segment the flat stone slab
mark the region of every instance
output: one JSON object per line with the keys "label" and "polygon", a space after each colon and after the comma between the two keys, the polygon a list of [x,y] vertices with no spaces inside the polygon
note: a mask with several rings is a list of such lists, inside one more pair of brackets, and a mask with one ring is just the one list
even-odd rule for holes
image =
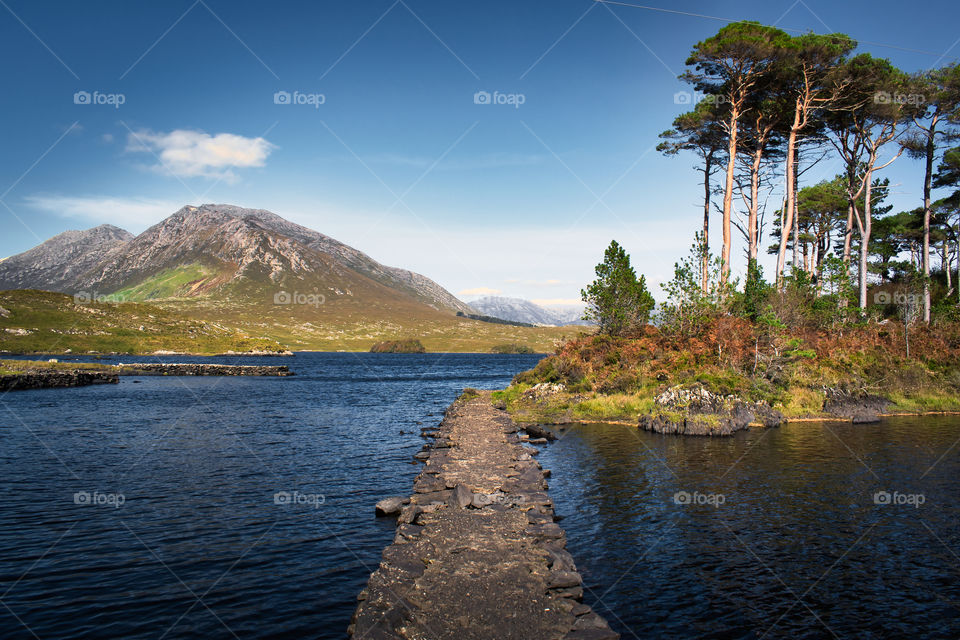
{"label": "flat stone slab", "polygon": [[[467,400],[459,400],[450,407],[434,438],[443,448],[426,447],[429,457],[417,481],[411,504],[402,508],[395,541],[384,550],[382,563],[370,577],[347,633],[357,639],[543,640],[565,638],[619,639],[603,619],[582,602],[582,580],[570,555],[564,549],[565,535],[555,520],[542,469],[511,435],[518,429],[506,415],[492,406],[488,392]],[[418,498],[435,495],[438,499],[420,507]]]}

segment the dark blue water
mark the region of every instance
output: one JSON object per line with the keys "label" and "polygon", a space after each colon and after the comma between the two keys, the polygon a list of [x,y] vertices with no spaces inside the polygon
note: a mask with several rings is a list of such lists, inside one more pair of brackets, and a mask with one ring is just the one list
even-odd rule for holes
{"label": "dark blue water", "polygon": [[755,430],[720,439],[663,436],[613,425],[583,425],[571,428],[540,455],[541,464],[554,470],[549,490],[568,536],[568,544],[585,579],[585,599],[627,638],[960,638],[960,418],[952,417],[896,418],[878,424],[796,423],[769,430]]}
{"label": "dark blue water", "polygon": [[[11,392],[0,398],[0,604],[0,638],[343,638],[359,594],[394,534],[394,521],[374,518],[373,503],[387,495],[409,495],[416,470],[411,458],[421,447],[420,427],[438,423],[446,406],[467,386],[493,388],[505,386],[516,372],[534,366],[539,356],[446,354],[408,355],[346,354],[299,354],[294,358],[211,358],[204,361],[240,364],[288,364],[298,375],[288,378],[182,377],[122,377],[119,385]],[[204,360],[176,355],[166,361]],[[128,356],[103,361],[138,361]]]}
{"label": "dark blue water", "polygon": [[[361,589],[393,535],[393,521],[373,518],[373,503],[383,496],[408,494],[417,469],[410,457],[422,446],[419,427],[433,425],[464,386],[503,387],[516,372],[533,366],[538,356],[339,354],[300,354],[295,358],[213,358],[210,362],[288,364],[299,374],[291,378],[122,378],[119,385],[9,393],[0,399],[0,632],[3,638],[342,638]],[[587,587],[585,598],[627,638],[960,638],[960,419],[900,418],[876,425],[801,423],[719,439],[665,437],[611,425],[577,425],[542,450],[541,462],[553,471],[550,490]],[[875,504],[878,491],[901,504]]]}

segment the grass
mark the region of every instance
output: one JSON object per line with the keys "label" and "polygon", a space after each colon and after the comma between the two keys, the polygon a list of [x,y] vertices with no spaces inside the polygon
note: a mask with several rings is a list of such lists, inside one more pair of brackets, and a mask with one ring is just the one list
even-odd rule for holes
{"label": "grass", "polygon": [[107,301],[142,301],[160,298],[168,298],[188,294],[191,289],[191,285],[202,282],[215,274],[198,263],[163,270],[134,286],[122,289],[108,296]]}
{"label": "grass", "polygon": [[97,371],[113,371],[115,366],[96,363],[66,362],[57,362],[5,359],[0,359],[0,375],[16,375],[29,372],[44,371],[72,371],[76,370]]}
{"label": "grass", "polygon": [[822,413],[825,397],[823,392],[803,386],[791,386],[783,393],[784,399],[773,403],[773,407],[781,412],[788,418],[808,417]]}
{"label": "grass", "polygon": [[0,292],[0,350],[9,353],[112,353],[147,354],[164,351],[204,354],[257,351],[283,351],[282,344],[267,337],[251,335],[233,328],[189,318],[174,311],[144,303],[76,302],[73,297],[57,293],[26,290]]}
{"label": "grass", "polygon": [[623,420],[636,422],[641,414],[649,413],[654,407],[653,399],[650,395],[622,394],[598,395],[586,399],[573,405],[573,415],[576,419],[584,421],[595,420]]}
{"label": "grass", "polygon": [[469,387],[465,387],[462,392],[458,399],[459,400],[465,402],[480,396],[481,392],[475,388]]}
{"label": "grass", "polygon": [[536,353],[548,353],[567,340],[577,335],[580,327],[521,327],[484,322],[439,311],[414,303],[384,305],[368,304],[354,296],[328,295],[323,305],[272,305],[272,295],[254,293],[240,297],[224,299],[201,298],[155,301],[151,303],[191,318],[233,327],[248,334],[265,336],[295,350],[367,352],[377,342],[401,339],[415,339],[420,341],[428,352],[462,352],[489,353],[494,345],[518,343],[530,346]]}
{"label": "grass", "polygon": [[529,345],[513,343],[511,344],[502,344],[494,345],[490,350],[491,353],[506,354],[532,354],[537,353]]}
{"label": "grass", "polygon": [[893,413],[960,412],[960,399],[955,395],[938,390],[930,392],[921,392],[908,395],[901,393],[890,393],[890,399],[894,402],[886,411]]}
{"label": "grass", "polygon": [[[577,333],[578,327],[521,327],[488,323],[441,312],[413,301],[387,304],[371,303],[355,296],[329,294],[324,305],[275,304],[273,291],[254,289],[223,297],[201,296],[177,299],[156,299],[149,302],[93,302],[79,305],[73,297],[57,293],[25,290],[0,291],[0,351],[11,353],[116,353],[149,354],[158,351],[210,354],[230,352],[299,350],[367,352],[376,342],[406,338],[419,340],[428,352],[465,352],[488,353],[495,345],[523,344],[540,353],[550,352]],[[183,270],[150,285],[144,283],[124,291],[134,296],[171,288],[198,273]]]}

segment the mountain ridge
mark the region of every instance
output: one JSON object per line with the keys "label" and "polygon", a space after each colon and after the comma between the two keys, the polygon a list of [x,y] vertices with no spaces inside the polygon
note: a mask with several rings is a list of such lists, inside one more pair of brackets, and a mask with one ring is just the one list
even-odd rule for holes
{"label": "mountain ridge", "polygon": [[564,326],[572,324],[584,324],[581,320],[582,310],[573,306],[551,309],[522,298],[499,296],[484,296],[468,304],[482,314],[506,320],[545,326]]}
{"label": "mountain ridge", "polygon": [[[175,291],[175,298],[225,293],[234,285],[265,289],[302,284],[305,288],[352,296],[354,287],[362,290],[371,303],[403,297],[445,312],[472,312],[471,308],[428,277],[400,268],[383,265],[366,254],[317,231],[289,221],[270,211],[222,204],[183,207],[137,236],[108,224],[84,231],[63,233],[27,251],[0,261],[0,289],[43,289],[67,293],[92,292],[102,295],[136,287],[163,273],[185,270],[196,278]],[[168,289],[146,287],[140,292],[149,300],[152,293],[171,293]],[[63,267],[69,257],[75,263],[69,268]]]}
{"label": "mountain ridge", "polygon": [[[0,261],[0,289],[16,289],[47,288],[55,291],[68,287],[112,250],[124,245],[135,237],[132,233],[110,224],[104,224],[85,230],[68,230],[54,236],[24,252],[7,257]],[[36,282],[43,282],[48,287],[35,287]]]}

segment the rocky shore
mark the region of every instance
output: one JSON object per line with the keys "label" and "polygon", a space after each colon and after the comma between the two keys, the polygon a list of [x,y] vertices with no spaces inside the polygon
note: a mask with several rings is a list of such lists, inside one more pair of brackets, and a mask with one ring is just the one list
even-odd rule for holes
{"label": "rocky shore", "polygon": [[654,397],[655,410],[651,413],[639,416],[639,425],[642,429],[659,433],[710,436],[726,436],[747,428],[752,424],[761,424],[765,427],[779,426],[784,420],[783,415],[763,402],[747,402],[735,396],[723,396],[713,393],[702,387],[672,387]]}
{"label": "rocky shore", "polygon": [[824,399],[815,412],[795,414],[788,417],[765,401],[751,401],[734,394],[724,395],[712,392],[701,384],[676,385],[662,389],[648,400],[637,398],[629,410],[623,405],[601,404],[603,396],[590,397],[573,393],[562,383],[543,382],[529,387],[512,387],[494,394],[494,406],[505,409],[528,431],[539,428],[533,424],[565,425],[580,422],[600,422],[631,425],[656,433],[701,436],[729,436],[739,431],[754,427],[772,428],[792,420],[840,420],[861,423],[879,422],[885,415],[918,415],[943,413],[943,411],[889,411],[893,404],[891,400],[853,388],[823,386],[816,390]]}
{"label": "rocky shore", "polygon": [[570,554],[565,549],[565,534],[555,520],[552,502],[546,492],[548,474],[533,457],[539,451],[523,441],[531,439],[503,412],[492,406],[489,392],[467,393],[449,408],[439,428],[424,431],[434,441],[415,457],[424,463],[411,497],[382,500],[377,506],[378,515],[396,515],[398,519],[395,541],[384,550],[382,562],[358,597],[359,604],[347,633],[353,638],[394,638],[543,640],[556,638],[599,640],[618,638],[605,621],[582,602],[582,579]]}
{"label": "rocky shore", "polygon": [[119,363],[117,367],[119,375],[156,375],[179,376],[277,376],[282,377],[294,375],[286,365],[272,366],[246,365],[199,364],[177,363]]}
{"label": "rocky shore", "polygon": [[0,392],[15,390],[76,387],[97,384],[117,384],[119,380],[116,373],[76,370],[72,371],[52,370],[20,373],[0,376]]}

